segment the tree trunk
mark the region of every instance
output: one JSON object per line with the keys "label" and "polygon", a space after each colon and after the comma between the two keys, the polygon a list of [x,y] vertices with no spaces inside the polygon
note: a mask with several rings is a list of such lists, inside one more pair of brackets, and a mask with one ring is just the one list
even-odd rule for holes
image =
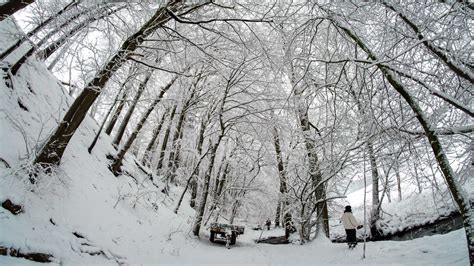
{"label": "tree trunk", "polygon": [[378,170],[374,151],[372,141],[368,140],[367,147],[371,167],[372,185],[372,202],[371,217],[369,222],[370,224],[370,230],[372,239],[377,239],[380,235],[377,229],[376,223],[380,218],[380,206],[381,204],[379,198],[379,174]]}
{"label": "tree trunk", "polygon": [[306,242],[307,236],[307,232],[306,234],[307,229],[306,206],[306,205],[307,204],[303,203],[300,210],[300,227],[299,234],[301,243],[303,244]]}
{"label": "tree trunk", "polygon": [[98,125],[97,119],[96,121],[96,117],[98,110],[99,106],[101,103],[103,96],[104,95],[99,95],[97,99],[93,104],[89,110],[88,114],[90,118],[92,118]]}
{"label": "tree trunk", "polygon": [[166,10],[166,8],[176,11],[180,5],[180,2],[173,2],[169,6],[158,9],[151,19],[146,22],[136,33],[126,39],[118,51],[97,73],[91,82],[89,82],[82,92],[75,100],[54,132],[42,147],[35,159],[33,163],[40,166],[47,171],[53,165],[59,165],[65,150],[70,140],[85,117],[90,107],[98,96],[105,85],[113,74],[120,68],[130,55],[144,40],[148,36],[157,28],[163,26],[170,18]]}
{"label": "tree trunk", "polygon": [[[329,239],[330,230],[329,223],[329,216],[328,212],[327,201],[325,200],[320,204],[321,212],[320,210],[322,222],[322,229],[325,236]],[[322,191],[326,191],[325,187]],[[323,195],[326,196],[326,194]]]}
{"label": "tree trunk", "polygon": [[168,159],[167,172],[167,180],[173,182],[175,181],[175,177],[178,166],[177,158],[175,158],[175,157],[177,153],[180,148],[180,146],[178,142],[182,132],[186,114],[186,110],[181,110],[176,127],[172,140],[172,148],[169,155]]}
{"label": "tree trunk", "polygon": [[231,211],[231,215],[229,219],[229,224],[233,224],[234,222],[234,220],[236,216],[239,205],[240,207],[240,202],[239,200],[235,200],[232,205]]}
{"label": "tree trunk", "polygon": [[154,150],[157,145],[157,140],[161,131],[163,125],[167,115],[168,115],[170,109],[166,109],[163,113],[161,118],[157,125],[153,130],[152,135],[152,137],[149,143],[146,148],[144,155],[142,159],[142,164],[148,166],[150,165],[150,161],[151,161]]}
{"label": "tree trunk", "polygon": [[35,1],[36,0],[8,0],[8,1],[0,6],[0,21],[2,21],[8,17],[12,15],[18,11],[24,8]]}
{"label": "tree trunk", "polygon": [[110,107],[106,115],[103,120],[99,129],[91,144],[88,149],[89,154],[90,154],[95,146],[96,143],[108,118],[114,107],[118,101],[119,96],[120,96],[123,89],[123,87],[122,85],[113,103]]}
{"label": "tree trunk", "polygon": [[[287,191],[286,176],[285,172],[283,159],[281,150],[280,139],[278,132],[278,130],[275,126],[273,129],[273,139],[276,156],[277,166],[280,186],[279,190],[280,194],[277,204],[275,220],[275,226],[278,227],[280,226],[282,203],[284,205],[285,214],[289,211],[288,209],[289,203],[287,199],[286,200],[287,195]],[[284,226],[286,227],[286,223],[288,218],[286,214]]]}
{"label": "tree trunk", "polygon": [[[210,117],[210,113],[208,113],[208,115],[207,119],[202,117],[201,122],[200,129],[198,137],[197,148],[197,153],[199,157],[202,153],[202,149],[204,141],[204,135],[207,122],[208,121]],[[197,195],[198,184],[197,179],[199,175],[199,168],[198,168],[196,173],[193,178],[191,182],[191,192],[190,207],[195,208],[195,203]]]}
{"label": "tree trunk", "polygon": [[391,203],[392,202],[391,195],[392,197],[391,192],[391,190],[388,178],[388,175],[387,177],[387,181],[385,191],[386,191],[385,194],[387,197],[388,203]]}
{"label": "tree trunk", "polygon": [[198,186],[198,174],[195,174],[192,178],[190,185],[191,189],[190,207],[195,208],[196,206],[196,202]]}
{"label": "tree trunk", "polygon": [[[215,144],[210,143],[211,148],[210,152],[210,156],[209,165],[207,170],[204,176],[203,190],[201,194],[201,198],[199,206],[197,210],[195,219],[193,227],[193,233],[195,236],[199,236],[199,232],[201,225],[207,201],[209,190],[210,180],[214,166],[217,150],[224,136],[225,132],[225,125],[223,119],[224,108],[229,91],[230,87],[226,87],[223,97],[220,103],[219,112],[219,117],[220,131]],[[210,109],[208,112],[208,119],[212,115]]]}
{"label": "tree trunk", "polygon": [[158,96],[148,108],[141,118],[133,132],[124,145],[118,153],[114,158],[110,167],[111,171],[117,176],[121,173],[121,167],[123,159],[125,155],[128,150],[132,145],[148,118],[151,113],[162,99],[164,95],[171,87],[177,78],[175,77],[163,88]]}
{"label": "tree trunk", "polygon": [[117,132],[112,143],[113,146],[117,149],[118,149],[121,141],[125,132],[127,126],[130,121],[131,118],[138,102],[148,83],[152,75],[153,71],[149,71],[146,75],[144,79],[139,85],[137,92],[128,110],[123,119]]}
{"label": "tree trunk", "polygon": [[166,154],[166,150],[169,138],[170,133],[172,126],[175,114],[176,114],[177,104],[175,104],[171,112],[169,123],[169,124],[164,134],[163,140],[160,151],[159,158],[157,166],[157,172],[158,172],[162,171],[164,158]]}
{"label": "tree trunk", "polygon": [[278,133],[276,127],[274,127],[273,132],[274,148],[275,148],[277,164],[278,173],[280,186],[279,191],[280,192],[279,197],[277,201],[277,205],[274,224],[275,224],[275,227],[280,227],[281,211],[281,206],[282,202],[281,198],[283,197],[283,191],[282,191],[284,175],[284,169],[283,162],[281,156],[281,150],[280,146]]}
{"label": "tree trunk", "polygon": [[184,129],[187,128],[183,126],[183,127],[176,142],[174,159],[174,165],[175,169],[179,169],[181,161],[181,147],[182,141],[184,134]]}
{"label": "tree trunk", "polygon": [[216,156],[217,150],[222,139],[222,135],[220,135],[210,151],[210,162],[207,170],[204,177],[203,192],[202,190],[199,206],[196,213],[196,216],[193,227],[193,233],[195,236],[199,236],[199,233],[207,201],[209,189],[210,179],[214,165]]}
{"label": "tree trunk", "polygon": [[[214,200],[218,197],[216,197],[218,189],[219,183],[219,181],[223,172],[223,170],[226,164],[226,150],[224,150],[224,156],[223,156],[218,169],[217,173],[215,174],[215,178],[213,186],[213,198]],[[225,144],[224,145],[225,148],[227,143]]]}
{"label": "tree trunk", "polygon": [[[416,181],[419,194],[423,193],[422,192],[422,187],[419,176],[417,168],[417,167],[414,163],[414,167],[415,179]],[[399,169],[397,167],[397,173],[396,171],[397,176],[397,180],[400,179]]]}
{"label": "tree trunk", "polygon": [[[195,180],[196,173],[197,173],[201,163],[205,157],[208,153],[207,151],[205,154],[203,154],[194,168],[191,174],[187,180],[186,186],[185,187],[179,199],[176,207],[174,212],[177,213],[181,204],[188,187],[190,187],[192,181]],[[193,207],[194,209],[194,206],[190,206]]]}
{"label": "tree trunk", "polygon": [[195,97],[197,90],[197,83],[203,78],[200,73],[194,81],[190,89],[191,93],[184,103],[179,117],[178,122],[175,133],[173,137],[173,148],[172,153],[169,158],[168,165],[168,169],[170,169],[169,173],[171,174],[171,179],[174,179],[176,171],[179,167],[180,161],[181,143],[184,133],[184,125],[186,121],[186,117],[188,110],[191,106]]}
{"label": "tree trunk", "polygon": [[111,133],[125,105],[126,100],[127,96],[127,92],[125,90],[119,103],[119,104],[115,110],[113,115],[112,116],[110,121],[109,122],[105,131],[106,134],[110,136]]}
{"label": "tree trunk", "polygon": [[[214,188],[213,198],[211,207],[209,209],[210,214],[204,224],[206,225],[213,214],[217,207],[220,203],[221,196],[225,182],[226,182],[227,175],[229,172],[229,163],[227,159],[226,161],[225,156],[224,156],[222,160],[221,165],[217,174],[216,175],[216,180]],[[216,222],[218,218],[218,212],[216,216]]]}
{"label": "tree trunk", "polygon": [[280,227],[281,213],[281,208],[282,202],[279,198],[277,201],[277,205],[275,214],[275,218],[274,223],[276,228],[279,227]]}
{"label": "tree trunk", "polygon": [[[474,205],[469,199],[462,187],[457,181],[454,171],[453,171],[436,132],[423,111],[415,100],[415,98],[396,76],[394,73],[379,63],[376,63],[377,66],[394,89],[404,98],[406,102],[411,108],[424,131],[439,166],[442,172],[451,194],[462,216],[465,230],[469,255],[470,263],[474,265],[474,213],[473,209]],[[368,47],[363,40],[356,35],[352,30],[345,26],[342,26],[336,19],[331,18],[335,25],[346,33],[358,46],[364,50],[370,59],[374,62],[380,62],[378,58]]]}
{"label": "tree trunk", "polygon": [[399,202],[402,201],[402,194],[401,183],[401,179],[399,171],[399,169],[397,169],[396,172],[397,185],[398,197]]}
{"label": "tree trunk", "polygon": [[[309,196],[313,198],[317,205],[316,210],[316,215],[318,219],[316,235],[318,234],[320,229],[329,228],[328,221],[323,219],[323,217],[328,217],[328,214],[323,214],[327,209],[325,206],[325,202],[320,200],[325,198],[325,186],[321,184],[322,180],[322,175],[319,166],[319,160],[315,150],[315,144],[314,135],[311,131],[308,113],[308,109],[302,98],[304,93],[298,87],[295,91],[295,95],[300,123],[300,128],[303,134],[306,151],[308,172],[311,182],[312,187],[316,189],[313,195]],[[304,234],[305,239],[309,239],[310,230],[308,230],[307,234]],[[328,238],[329,232],[324,232]],[[304,217],[301,219],[309,219],[309,217]],[[312,212],[307,215],[311,216]],[[304,225],[308,225],[305,222]]]}
{"label": "tree trunk", "polygon": [[221,196],[223,189],[227,179],[227,175],[229,174],[230,170],[230,163],[228,162],[226,162],[226,164],[224,168],[223,173],[218,182],[217,187],[216,196],[216,200]]}
{"label": "tree trunk", "polygon": [[137,160],[138,156],[140,149],[140,144],[136,142],[135,141],[129,149],[130,152]]}
{"label": "tree trunk", "polygon": [[[105,133],[110,136],[111,133],[125,105],[126,100],[128,95],[128,90],[123,90],[123,92],[119,101],[119,103],[112,116],[106,128]],[[121,84],[121,91],[124,87],[125,88],[127,80],[125,82]]]}
{"label": "tree trunk", "polygon": [[192,99],[193,99],[195,91],[193,91],[189,98],[185,101],[182,107],[181,111],[179,115],[178,120],[175,131],[173,136],[172,143],[173,148],[170,153],[168,161],[168,169],[167,178],[173,182],[176,174],[176,170],[178,169],[179,165],[177,155],[179,154],[180,146],[179,140],[182,136],[187,110]]}

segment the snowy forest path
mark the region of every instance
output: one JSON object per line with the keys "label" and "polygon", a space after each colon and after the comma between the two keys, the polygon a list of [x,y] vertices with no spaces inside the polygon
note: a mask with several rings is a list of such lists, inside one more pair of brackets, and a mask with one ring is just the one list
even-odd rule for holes
{"label": "snowy forest path", "polygon": [[[462,243],[465,239],[462,229],[448,234],[421,238],[410,241],[380,241],[367,243],[366,259],[362,259],[362,244],[357,245],[353,250],[348,250],[346,243],[333,243],[323,239],[302,245],[296,243],[285,245],[260,244],[255,242],[258,238],[262,231],[258,230],[253,230],[247,227],[244,235],[239,236],[236,244],[227,250],[224,244],[209,242],[209,233],[204,233],[191,250],[181,248],[180,262],[185,263],[190,262],[194,263],[231,264],[237,265],[248,264],[281,264],[285,265],[306,264],[313,261],[315,265],[338,264],[392,264],[394,256],[400,259],[396,262],[402,265],[414,265],[421,261],[429,263],[438,264],[451,257],[450,265],[467,265],[466,248],[461,249],[452,242]],[[262,239],[274,236],[279,236],[283,233],[283,229],[263,230]],[[465,259],[461,261],[454,259],[462,257],[463,253]],[[291,236],[297,238],[296,234]]]}

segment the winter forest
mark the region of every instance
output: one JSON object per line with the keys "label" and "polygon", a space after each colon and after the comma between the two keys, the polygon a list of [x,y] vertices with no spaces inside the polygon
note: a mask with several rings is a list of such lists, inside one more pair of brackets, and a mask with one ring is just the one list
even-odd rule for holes
{"label": "winter forest", "polygon": [[35,265],[46,262],[55,265],[135,265],[146,264],[211,265],[230,264],[239,265],[415,264],[468,265],[474,264],[474,121],[473,97],[474,65],[474,2],[467,0],[425,1],[405,0],[358,1],[296,0],[280,1],[220,0],[6,0],[0,1],[0,198],[0,265]]}

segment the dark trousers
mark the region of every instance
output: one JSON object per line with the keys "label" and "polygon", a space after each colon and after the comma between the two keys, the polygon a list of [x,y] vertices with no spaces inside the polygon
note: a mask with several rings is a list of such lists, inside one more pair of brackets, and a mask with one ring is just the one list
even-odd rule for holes
{"label": "dark trousers", "polygon": [[357,242],[356,237],[356,229],[346,229],[347,241],[349,243],[355,243]]}

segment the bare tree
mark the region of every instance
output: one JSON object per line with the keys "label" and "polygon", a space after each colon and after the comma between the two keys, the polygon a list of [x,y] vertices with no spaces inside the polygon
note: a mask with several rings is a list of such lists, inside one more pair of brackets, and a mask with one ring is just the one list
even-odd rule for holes
{"label": "bare tree", "polygon": [[229,76],[224,78],[225,80],[225,88],[217,109],[218,129],[214,140],[210,143],[209,160],[209,164],[204,174],[202,190],[201,195],[192,229],[194,235],[198,236],[206,207],[208,198],[211,176],[215,163],[217,151],[221,142],[228,131],[230,126],[229,121],[225,120],[224,113],[226,104],[229,99],[231,93],[231,89],[237,84],[238,84],[245,75],[245,67],[249,67],[245,57],[239,65],[231,70]]}
{"label": "bare tree", "polygon": [[119,97],[124,95],[123,94],[122,91],[124,87],[125,82],[120,87],[119,91],[116,96],[108,111],[103,119],[103,121],[100,126],[91,144],[88,148],[88,152],[91,153],[97,141],[108,118],[113,109],[117,102],[119,102]]}
{"label": "bare tree", "polygon": [[123,136],[137,105],[139,101],[141,96],[145,90],[150,79],[152,77],[153,71],[149,70],[146,74],[144,78],[140,83],[138,87],[137,91],[134,97],[126,114],[125,114],[123,119],[117,131],[112,143],[114,147],[118,149]]}
{"label": "bare tree", "polygon": [[[207,124],[210,122],[211,117],[214,110],[211,107],[207,112],[201,119],[200,127],[199,132],[197,139],[196,152],[198,156],[201,156],[204,143],[204,136]],[[190,206],[193,208],[197,207],[196,206],[196,202],[198,187],[199,167],[197,167],[195,171],[193,171],[192,179],[190,181],[191,191]],[[213,105],[216,106],[218,105]]]}
{"label": "bare tree", "polygon": [[129,148],[130,148],[140,132],[152,111],[154,110],[163,97],[165,93],[169,90],[176,80],[178,76],[172,78],[164,88],[162,88],[159,94],[156,98],[150,105],[142,116],[132,133],[123,146],[115,156],[113,156],[112,162],[109,167],[112,172],[117,176],[121,173],[121,167],[123,159],[125,155]]}
{"label": "bare tree", "polygon": [[194,102],[198,89],[197,85],[202,78],[202,73],[198,73],[190,87],[188,91],[189,95],[185,96],[186,97],[183,101],[180,112],[178,117],[175,131],[172,140],[172,146],[174,147],[171,151],[169,155],[168,161],[167,180],[174,181],[177,169],[179,168],[179,157],[181,146],[179,140],[182,138],[183,134],[185,119],[190,107],[196,102]]}

